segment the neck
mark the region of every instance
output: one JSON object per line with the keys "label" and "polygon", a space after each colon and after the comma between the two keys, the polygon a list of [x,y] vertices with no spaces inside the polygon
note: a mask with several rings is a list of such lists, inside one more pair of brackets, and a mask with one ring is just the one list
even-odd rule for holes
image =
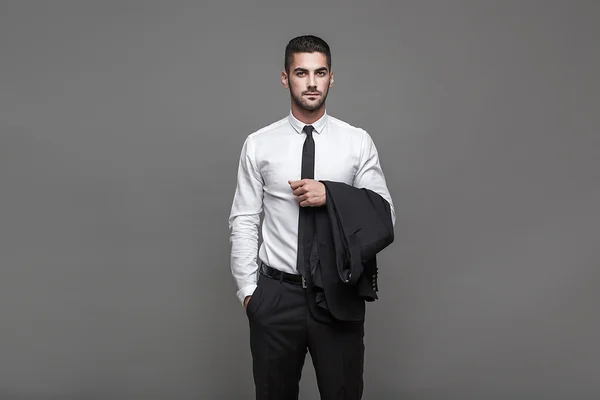
{"label": "neck", "polygon": [[312,111],[303,109],[297,105],[292,101],[291,109],[293,116],[297,119],[305,124],[311,124],[320,119],[325,113],[325,103],[317,109]]}

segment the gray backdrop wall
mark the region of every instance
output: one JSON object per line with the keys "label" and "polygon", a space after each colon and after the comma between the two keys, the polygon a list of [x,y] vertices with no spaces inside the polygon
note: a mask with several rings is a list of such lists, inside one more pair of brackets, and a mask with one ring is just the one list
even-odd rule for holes
{"label": "gray backdrop wall", "polygon": [[[4,1],[0,6],[0,399],[251,399],[253,390],[247,323],[230,275],[227,219],[234,190],[238,156],[245,136],[289,112],[289,95],[279,82],[285,44],[295,34],[319,34],[331,44],[336,82],[328,102],[329,113],[367,130],[376,142],[398,213],[396,242],[380,255],[381,299],[367,308],[365,399],[597,399],[600,395],[600,291],[600,131],[600,51],[600,1],[387,1],[352,6],[349,2],[256,2]],[[303,400],[319,398],[309,357],[301,386]]]}

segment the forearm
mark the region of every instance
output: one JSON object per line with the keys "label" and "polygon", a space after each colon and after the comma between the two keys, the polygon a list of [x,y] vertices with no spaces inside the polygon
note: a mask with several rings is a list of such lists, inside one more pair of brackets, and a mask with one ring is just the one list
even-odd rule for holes
{"label": "forearm", "polygon": [[257,277],[256,273],[258,266],[257,262],[259,215],[246,215],[234,218],[231,223],[230,234],[231,250],[230,265],[237,289],[236,294],[239,300],[243,303],[245,297],[252,294],[256,287]]}

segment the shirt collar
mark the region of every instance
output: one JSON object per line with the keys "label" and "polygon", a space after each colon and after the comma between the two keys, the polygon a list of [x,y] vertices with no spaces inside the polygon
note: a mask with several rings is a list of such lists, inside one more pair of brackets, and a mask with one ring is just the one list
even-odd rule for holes
{"label": "shirt collar", "polygon": [[322,134],[327,124],[328,120],[328,115],[326,111],[323,116],[318,120],[311,124],[306,124],[300,121],[296,118],[295,118],[290,109],[289,117],[289,121],[291,125],[299,134],[303,133],[304,126],[309,125],[313,125],[314,131],[318,134]]}

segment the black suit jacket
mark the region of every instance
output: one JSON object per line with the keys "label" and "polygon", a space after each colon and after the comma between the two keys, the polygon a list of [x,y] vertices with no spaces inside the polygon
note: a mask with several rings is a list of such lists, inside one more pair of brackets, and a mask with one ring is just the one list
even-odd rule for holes
{"label": "black suit jacket", "polygon": [[377,262],[376,255],[394,241],[394,231],[392,221],[390,204],[381,196],[373,191],[365,188],[357,188],[343,183],[330,181],[321,181],[326,187],[326,205],[315,209],[315,240],[317,252],[313,252],[312,266],[313,274],[309,275],[308,289],[310,296],[309,306],[317,318],[324,322],[342,321],[363,322],[365,315],[365,302],[377,300]]}

